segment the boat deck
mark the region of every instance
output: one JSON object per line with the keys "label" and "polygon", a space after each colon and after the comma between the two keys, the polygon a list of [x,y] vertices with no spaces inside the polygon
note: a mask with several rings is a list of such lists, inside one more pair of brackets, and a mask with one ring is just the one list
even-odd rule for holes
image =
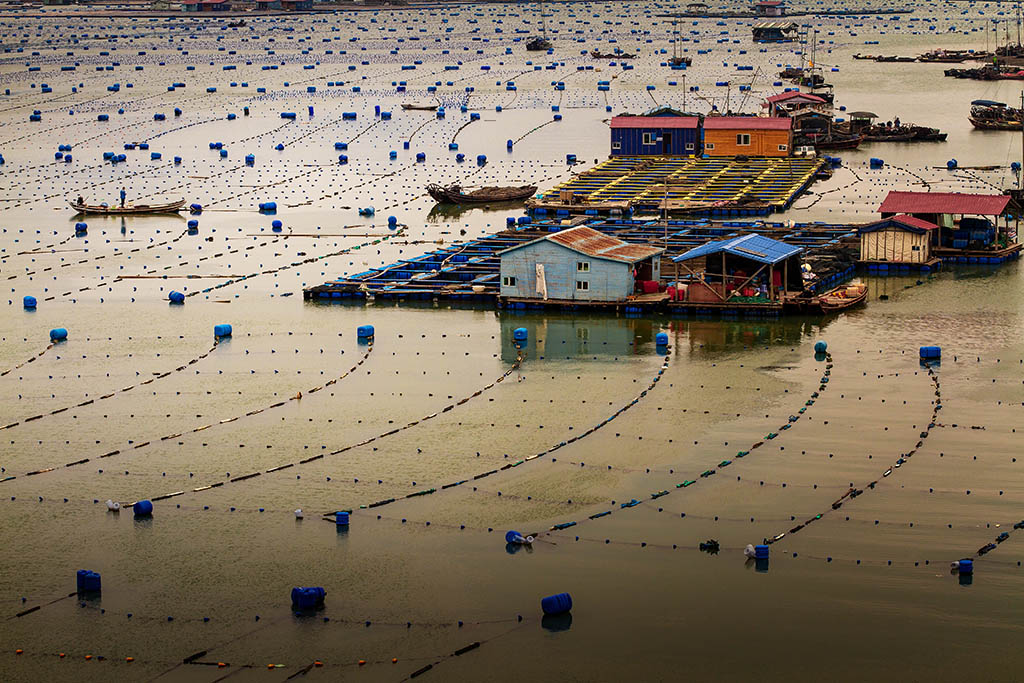
{"label": "boat deck", "polygon": [[1022,247],[1021,243],[1013,243],[1002,249],[994,250],[973,250],[955,249],[944,247],[935,247],[932,252],[945,263],[996,264],[1019,258]]}

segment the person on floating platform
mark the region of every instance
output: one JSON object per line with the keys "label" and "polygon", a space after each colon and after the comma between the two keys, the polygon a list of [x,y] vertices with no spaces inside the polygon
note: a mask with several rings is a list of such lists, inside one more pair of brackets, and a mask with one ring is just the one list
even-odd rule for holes
{"label": "person on floating platform", "polygon": [[77,198],[77,204],[80,205],[84,205],[84,199],[80,194]]}
{"label": "person on floating platform", "polygon": [[121,208],[124,208],[125,204],[126,196],[126,190],[123,186],[120,191],[120,204]]}

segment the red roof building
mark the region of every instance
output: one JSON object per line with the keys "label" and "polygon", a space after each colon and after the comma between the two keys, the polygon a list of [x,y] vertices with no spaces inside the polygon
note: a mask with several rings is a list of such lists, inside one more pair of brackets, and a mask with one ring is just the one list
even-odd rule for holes
{"label": "red roof building", "polygon": [[[1008,195],[987,195],[956,193],[913,192],[891,191],[878,209],[884,218],[898,214],[907,214],[927,220],[931,217],[942,215],[964,215],[999,216],[1003,214],[1010,200]],[[933,220],[936,224],[942,222]]]}

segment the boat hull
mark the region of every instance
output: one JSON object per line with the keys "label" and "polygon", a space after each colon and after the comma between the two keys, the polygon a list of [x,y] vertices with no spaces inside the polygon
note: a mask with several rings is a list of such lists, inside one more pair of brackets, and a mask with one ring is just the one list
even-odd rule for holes
{"label": "boat hull", "polygon": [[70,202],[71,207],[79,214],[94,215],[134,215],[178,213],[185,204],[185,199],[173,202],[149,205],[137,204],[122,207],[118,206],[89,205]]}

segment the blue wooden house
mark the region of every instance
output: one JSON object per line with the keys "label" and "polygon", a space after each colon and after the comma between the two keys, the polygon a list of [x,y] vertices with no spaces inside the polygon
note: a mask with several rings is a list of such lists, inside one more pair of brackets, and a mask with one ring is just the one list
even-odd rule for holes
{"label": "blue wooden house", "polygon": [[611,130],[611,156],[693,156],[699,153],[699,127],[700,117],[690,115],[665,107],[641,116],[623,115],[613,117],[610,124]]}
{"label": "blue wooden house", "polygon": [[658,292],[661,248],[627,243],[587,227],[582,226],[555,232],[500,252],[500,298],[521,300],[589,302],[601,303],[624,302],[633,294]]}

